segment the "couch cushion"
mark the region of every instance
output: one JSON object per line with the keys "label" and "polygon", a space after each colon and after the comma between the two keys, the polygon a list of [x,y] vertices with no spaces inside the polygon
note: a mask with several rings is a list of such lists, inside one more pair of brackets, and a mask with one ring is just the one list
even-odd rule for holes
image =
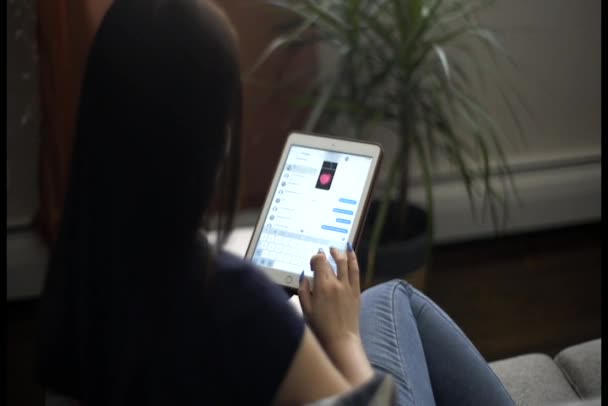
{"label": "couch cushion", "polygon": [[551,406],[601,406],[601,397],[597,397],[599,398],[586,399],[582,399],[577,401],[572,401],[564,403],[560,403]]}
{"label": "couch cushion", "polygon": [[601,395],[601,338],[567,348],[560,352],[555,358],[555,362],[560,368],[578,395],[582,398],[589,398],[596,397]]}
{"label": "couch cushion", "polygon": [[505,386],[517,405],[539,405],[580,400],[568,382],[560,369],[549,356],[542,354],[528,354],[490,363],[491,367]]}

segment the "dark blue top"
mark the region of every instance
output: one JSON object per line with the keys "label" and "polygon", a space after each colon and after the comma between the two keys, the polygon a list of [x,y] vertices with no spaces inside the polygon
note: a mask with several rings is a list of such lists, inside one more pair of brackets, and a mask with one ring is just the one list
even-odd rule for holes
{"label": "dark blue top", "polygon": [[288,297],[284,290],[270,281],[262,272],[237,257],[224,253],[216,258],[216,265],[207,305],[209,318],[206,323],[205,334],[206,343],[204,356],[208,361],[208,383],[200,382],[200,387],[209,391],[209,404],[236,404],[261,405],[270,404],[280,385],[298,348],[304,332],[304,321],[288,302]]}
{"label": "dark blue top", "polygon": [[[204,283],[198,270],[209,257],[194,261],[192,272],[174,270],[173,278],[164,275],[163,292],[145,285],[149,280],[140,279],[123,289],[123,285],[116,283],[105,285],[102,298],[91,297],[89,289],[79,288],[86,273],[68,273],[66,266],[55,269],[47,283],[47,302],[43,308],[44,331],[38,366],[40,382],[49,390],[82,401],[84,405],[266,405],[272,402],[299,346],[304,332],[304,321],[288,302],[288,297],[284,290],[270,281],[261,271],[237,257],[224,253],[214,258],[208,269],[209,279]],[[127,293],[114,313],[95,306],[111,306],[125,289]]]}

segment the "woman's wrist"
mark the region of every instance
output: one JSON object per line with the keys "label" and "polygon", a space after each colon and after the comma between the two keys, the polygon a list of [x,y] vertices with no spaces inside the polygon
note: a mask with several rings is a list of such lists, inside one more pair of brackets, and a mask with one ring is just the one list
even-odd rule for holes
{"label": "woman's wrist", "polygon": [[338,339],[328,340],[323,346],[336,367],[337,367],[349,382],[352,386],[357,386],[367,381],[373,377],[374,372],[365,352],[360,336],[356,334],[350,334]]}

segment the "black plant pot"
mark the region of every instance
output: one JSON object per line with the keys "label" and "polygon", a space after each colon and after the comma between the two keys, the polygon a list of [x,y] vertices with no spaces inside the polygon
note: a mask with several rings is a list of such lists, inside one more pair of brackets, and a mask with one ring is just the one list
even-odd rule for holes
{"label": "black plant pot", "polygon": [[[425,264],[428,240],[428,224],[427,213],[424,209],[412,204],[408,205],[405,227],[401,226],[398,221],[399,215],[397,202],[392,201],[390,205],[388,214],[376,253],[375,269],[372,282],[380,282],[396,278],[408,280],[420,290],[425,290],[426,270]],[[367,272],[367,267],[369,240],[380,204],[380,201],[372,201],[357,251],[361,272],[361,281],[365,280]]]}

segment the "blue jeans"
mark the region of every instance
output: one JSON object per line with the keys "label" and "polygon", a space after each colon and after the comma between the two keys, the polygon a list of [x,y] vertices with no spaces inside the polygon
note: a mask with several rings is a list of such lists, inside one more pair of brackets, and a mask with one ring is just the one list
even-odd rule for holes
{"label": "blue jeans", "polygon": [[402,280],[393,280],[363,291],[360,324],[362,340],[370,362],[375,369],[390,374],[396,379],[398,405],[408,405],[514,405],[514,401],[481,355],[457,325],[439,307],[423,294]]}

